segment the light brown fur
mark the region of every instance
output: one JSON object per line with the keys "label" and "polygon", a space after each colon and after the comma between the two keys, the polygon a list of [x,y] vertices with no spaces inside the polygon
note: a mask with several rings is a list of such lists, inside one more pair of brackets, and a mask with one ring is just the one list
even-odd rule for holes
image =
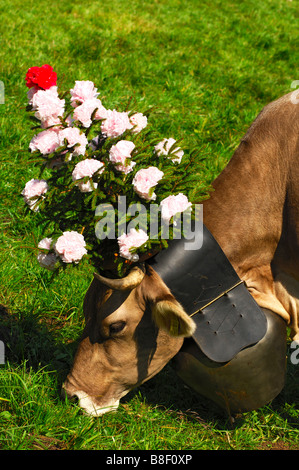
{"label": "light brown fur", "polygon": [[[99,409],[95,414],[100,414],[100,408],[108,407],[132,389],[158,373],[180,349],[183,343],[183,336],[190,336],[194,328],[193,322],[183,310],[159,277],[151,268],[147,266],[147,273],[141,284],[136,288],[130,291],[119,291],[110,289],[94,279],[86,295],[84,303],[84,310],[86,325],[72,368],[65,383],[64,388],[69,396],[86,394],[92,401],[94,409]],[[125,323],[125,328],[117,334],[111,334],[111,325],[117,325],[120,321]]]}
{"label": "light brown fur", "polygon": [[292,338],[299,338],[298,310],[299,306],[299,134],[299,105],[291,102],[291,93],[265,107],[242,140],[238,148],[227,166],[214,183],[214,191],[209,199],[204,204],[204,222],[221,246],[241,278],[245,280],[250,291],[260,306],[272,310],[285,319],[292,329]]}

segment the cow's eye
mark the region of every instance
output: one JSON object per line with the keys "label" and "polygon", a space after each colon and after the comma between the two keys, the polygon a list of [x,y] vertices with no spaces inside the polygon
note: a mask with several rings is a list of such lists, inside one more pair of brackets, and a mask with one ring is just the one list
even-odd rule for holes
{"label": "cow's eye", "polygon": [[122,331],[124,328],[126,324],[126,322],[124,321],[117,321],[119,322],[112,323],[109,327],[109,331],[110,335],[114,335]]}

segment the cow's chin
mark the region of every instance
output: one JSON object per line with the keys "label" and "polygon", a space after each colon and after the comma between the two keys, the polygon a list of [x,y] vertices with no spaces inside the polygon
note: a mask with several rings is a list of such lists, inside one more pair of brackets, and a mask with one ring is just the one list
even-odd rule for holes
{"label": "cow's chin", "polygon": [[104,405],[100,405],[83,391],[77,391],[75,394],[79,401],[78,403],[80,408],[88,415],[98,417],[106,413],[114,411],[118,409],[120,399],[113,399],[108,403]]}

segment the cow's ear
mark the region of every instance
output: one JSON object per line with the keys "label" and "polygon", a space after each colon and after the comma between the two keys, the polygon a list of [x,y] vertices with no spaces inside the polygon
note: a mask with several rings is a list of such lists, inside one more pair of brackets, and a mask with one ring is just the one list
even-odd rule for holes
{"label": "cow's ear", "polygon": [[169,289],[160,277],[151,266],[147,266],[146,274],[140,286],[143,298],[150,304],[153,317],[153,319],[158,327],[166,331],[173,336],[182,336],[187,337],[192,335],[196,327],[194,321],[188,315],[180,304],[176,300]]}
{"label": "cow's ear", "polygon": [[169,300],[160,300],[152,306],[152,310],[153,318],[158,327],[162,329],[167,331],[170,335],[175,336],[191,337],[194,332],[196,327],[194,321],[189,317],[180,304],[175,301]]}

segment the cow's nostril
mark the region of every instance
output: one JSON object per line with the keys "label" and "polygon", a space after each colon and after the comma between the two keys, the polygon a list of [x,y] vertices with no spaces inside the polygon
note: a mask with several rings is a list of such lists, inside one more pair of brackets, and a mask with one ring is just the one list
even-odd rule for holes
{"label": "cow's nostril", "polygon": [[73,394],[67,391],[63,386],[61,390],[61,399],[66,402],[77,403],[78,403],[79,399],[76,394]]}
{"label": "cow's nostril", "polygon": [[68,401],[72,403],[73,404],[77,404],[79,403],[79,399],[77,395],[73,395],[68,397]]}

